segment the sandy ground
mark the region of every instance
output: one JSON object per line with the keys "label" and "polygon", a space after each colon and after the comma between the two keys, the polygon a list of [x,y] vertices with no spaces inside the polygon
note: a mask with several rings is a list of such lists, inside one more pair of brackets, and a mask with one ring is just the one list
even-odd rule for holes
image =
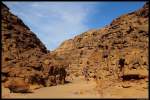
{"label": "sandy ground", "polygon": [[119,84],[115,84],[112,86],[111,86],[103,91],[103,95],[101,95],[97,92],[99,91],[95,91],[96,85],[97,84],[93,81],[89,81],[88,83],[84,80],[80,78],[73,81],[71,82],[73,83],[68,83],[64,85],[60,85],[49,87],[45,87],[38,89],[34,90],[34,93],[28,93],[24,94],[18,93],[9,93],[9,90],[5,88],[2,85],[2,98],[148,98],[148,85],[146,84],[142,84],[138,87],[139,86],[134,86],[131,83],[129,87],[124,88]]}
{"label": "sandy ground", "polygon": [[77,79],[72,82],[73,83],[68,83],[64,85],[60,85],[48,87],[44,87],[33,91],[35,92],[33,93],[27,93],[23,94],[19,93],[9,93],[9,90],[3,87],[2,88],[2,97],[5,98],[99,98],[99,97],[94,90],[95,86],[96,85],[94,81],[86,82],[85,80],[81,79]]}

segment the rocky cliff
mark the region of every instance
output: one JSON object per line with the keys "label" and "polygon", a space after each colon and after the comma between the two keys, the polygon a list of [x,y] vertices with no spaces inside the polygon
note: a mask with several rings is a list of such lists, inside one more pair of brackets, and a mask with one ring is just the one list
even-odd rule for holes
{"label": "rocky cliff", "polygon": [[[23,84],[22,80],[30,84],[41,84],[44,86],[48,86],[60,84],[65,82],[66,73],[65,69],[67,69],[68,77],[75,77],[82,76],[83,69],[86,68],[87,70],[88,78],[95,78],[99,80],[109,80],[108,84],[112,80],[142,80],[148,78],[148,42],[149,41],[148,36],[149,36],[148,27],[149,4],[147,2],[142,8],[138,10],[121,16],[112,21],[110,25],[108,25],[103,28],[96,30],[91,30],[83,33],[71,39],[64,41],[60,46],[60,47],[53,51],[48,51],[43,44],[31,30],[25,25],[21,19],[14,15],[10,12],[8,7],[3,4],[1,5],[2,19],[1,18],[2,24],[1,28],[2,40],[2,70],[1,74],[2,78],[2,81],[7,83],[6,86],[11,88],[12,87],[16,87],[18,80],[14,85],[14,81],[19,79],[19,83]],[[26,85],[19,85],[18,88],[21,86],[28,86]],[[11,85],[11,81],[13,85]],[[28,90],[27,88],[24,89]]]}
{"label": "rocky cliff", "polygon": [[48,51],[44,45],[39,39],[23,22],[23,21],[16,16],[11,13],[6,5],[2,4],[1,5],[1,20],[2,24],[1,29],[2,41],[2,70],[1,74],[2,78],[2,82],[5,82],[12,78],[19,78],[30,84],[41,84],[45,86],[58,85],[56,84],[64,83],[65,79],[65,73],[66,73],[64,68],[63,65],[58,64],[58,62],[54,59],[55,57]]}
{"label": "rocky cliff", "polygon": [[100,78],[108,79],[110,80],[119,79],[123,78],[124,80],[137,79],[148,77],[148,43],[149,39],[148,38],[149,34],[148,29],[148,18],[149,12],[148,3],[146,3],[142,8],[138,10],[121,16],[112,21],[111,24],[106,26],[106,27],[96,30],[91,30],[83,33],[77,36],[76,36],[72,39],[67,40],[62,43],[59,48],[58,48],[54,51],[57,55],[58,56],[64,57],[69,63],[68,73],[77,77],[81,75],[84,67],[87,67],[88,71],[89,77],[93,77],[96,76]]}

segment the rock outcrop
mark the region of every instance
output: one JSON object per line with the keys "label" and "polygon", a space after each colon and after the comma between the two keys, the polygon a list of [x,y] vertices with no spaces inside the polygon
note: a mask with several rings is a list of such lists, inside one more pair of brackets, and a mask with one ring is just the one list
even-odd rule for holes
{"label": "rock outcrop", "polygon": [[[8,7],[2,3],[1,6],[1,20],[2,24],[1,29],[2,41],[2,73],[1,71],[2,82],[6,82],[10,80],[12,78],[22,78],[26,83],[31,84],[40,84],[44,86],[49,86],[53,85],[62,84],[65,82],[65,76],[66,72],[64,67],[56,62],[53,55],[53,57],[52,58],[50,50],[49,52],[44,45],[34,33],[25,25],[21,19],[14,15],[10,12]],[[45,63],[46,61],[50,63]]]}
{"label": "rock outcrop", "polygon": [[[129,13],[121,16],[112,21],[110,25],[108,25],[103,28],[96,30],[92,30],[88,31],[76,36],[72,39],[67,40],[62,43],[59,48],[51,52],[47,50],[40,40],[36,36],[18,17],[9,12],[9,8],[2,4],[1,8],[2,16],[2,52],[2,71],[1,73],[3,82],[9,82],[10,78],[16,77],[22,78],[26,83],[33,84],[41,84],[44,86],[49,86],[53,85],[62,84],[65,82],[65,77],[73,76],[75,77],[82,76],[83,67],[88,69],[89,78],[95,77],[97,80],[101,80],[100,85],[104,80],[109,82],[115,80],[121,80],[126,81],[148,79],[148,64],[148,43],[149,39],[148,38],[149,34],[148,30],[148,26],[149,18],[148,20],[149,12],[149,3],[146,3],[142,8],[134,12]],[[67,68],[67,73],[65,72]]]}
{"label": "rock outcrop", "polygon": [[22,79],[18,78],[13,78],[11,79],[6,82],[5,82],[4,86],[5,88],[9,88],[10,90],[10,92],[21,93],[30,93],[31,92],[30,87],[31,86]]}
{"label": "rock outcrop", "polygon": [[[96,30],[91,30],[83,33],[77,36],[76,36],[72,39],[67,40],[62,43],[59,48],[52,52],[54,52],[59,56],[64,57],[66,61],[67,60],[69,64],[68,73],[75,75],[73,76],[78,76],[82,75],[82,71],[83,67],[88,67],[89,78],[90,77],[94,77],[96,76],[102,79],[114,80],[119,79],[127,80],[134,79],[140,79],[148,77],[148,43],[149,39],[148,38],[149,34],[148,29],[148,18],[149,12],[148,3],[146,3],[142,8],[134,12],[128,13],[130,14],[125,14],[119,17],[112,21],[112,23],[103,28]],[[119,63],[120,59],[124,59],[124,63]]]}

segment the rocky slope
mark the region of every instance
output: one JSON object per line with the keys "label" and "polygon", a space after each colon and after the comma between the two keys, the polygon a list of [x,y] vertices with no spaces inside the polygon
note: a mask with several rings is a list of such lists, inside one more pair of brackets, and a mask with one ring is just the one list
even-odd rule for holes
{"label": "rocky slope", "polygon": [[[33,84],[40,84],[44,86],[49,86],[64,83],[65,79],[65,76],[66,72],[63,65],[59,64],[60,60],[55,61],[55,56],[50,53],[46,48],[44,45],[38,38],[23,22],[23,21],[16,16],[11,13],[6,5],[2,4],[1,5],[1,20],[2,24],[1,28],[2,42],[1,40],[2,46],[2,70],[1,74],[2,78],[2,82],[11,81],[9,80],[13,78],[18,80],[18,78],[23,79],[26,83]],[[15,85],[18,83],[14,84]]]}
{"label": "rocky slope", "polygon": [[[83,33],[71,39],[64,41],[56,50],[49,52],[36,36],[18,17],[9,12],[9,8],[2,4],[1,9],[2,15],[2,27],[1,25],[2,33],[2,70],[1,74],[3,83],[5,83],[5,86],[11,88],[16,87],[13,91],[24,90],[28,90],[28,85],[25,83],[32,84],[40,84],[44,86],[49,86],[64,83],[66,75],[65,69],[67,68],[67,79],[82,76],[83,69],[86,68],[89,75],[89,77],[95,78],[97,83],[97,89],[105,89],[106,87],[110,87],[113,83],[118,84],[118,79],[124,88],[132,87],[128,85],[131,83],[135,86],[141,86],[141,84],[147,84],[148,72],[149,67],[148,58],[148,38],[149,34],[148,29],[148,17],[149,13],[148,2],[142,8],[134,12],[120,16],[118,19],[113,20],[111,24],[103,28],[96,30],[92,30]],[[13,84],[15,80],[16,84]],[[144,87],[146,89],[148,88]]]}
{"label": "rocky slope", "polygon": [[89,78],[90,77],[95,77],[100,79],[109,80],[119,80],[117,79],[129,80],[136,79],[134,80],[144,79],[148,77],[148,43],[149,39],[148,38],[149,34],[148,29],[148,21],[149,9],[148,7],[149,3],[146,3],[142,8],[138,10],[121,16],[112,21],[111,24],[103,28],[96,30],[91,30],[83,33],[77,36],[76,36],[72,39],[67,40],[62,43],[59,48],[58,48],[52,53],[56,53],[57,56],[65,58],[68,61],[69,65],[68,69],[68,73],[70,73],[70,78],[73,74],[73,76],[77,77],[81,75],[84,67],[88,69]]}

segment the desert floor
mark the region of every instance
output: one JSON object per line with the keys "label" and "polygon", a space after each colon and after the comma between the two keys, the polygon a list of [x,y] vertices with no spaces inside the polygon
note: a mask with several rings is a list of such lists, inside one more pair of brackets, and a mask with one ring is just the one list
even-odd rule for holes
{"label": "desert floor", "polygon": [[82,78],[78,78],[69,83],[68,83],[64,85],[60,85],[48,87],[44,87],[34,90],[34,92],[32,93],[23,93],[25,94],[17,93],[10,93],[8,89],[2,86],[2,98],[148,98],[148,84],[143,83],[139,83],[142,85],[134,86],[134,84],[130,84],[126,83],[126,86],[123,87],[120,83],[116,84],[113,85],[108,88],[104,89],[103,94],[104,95],[101,95],[97,92],[99,91],[95,91],[96,87],[96,83],[92,80],[88,82],[87,82]]}

